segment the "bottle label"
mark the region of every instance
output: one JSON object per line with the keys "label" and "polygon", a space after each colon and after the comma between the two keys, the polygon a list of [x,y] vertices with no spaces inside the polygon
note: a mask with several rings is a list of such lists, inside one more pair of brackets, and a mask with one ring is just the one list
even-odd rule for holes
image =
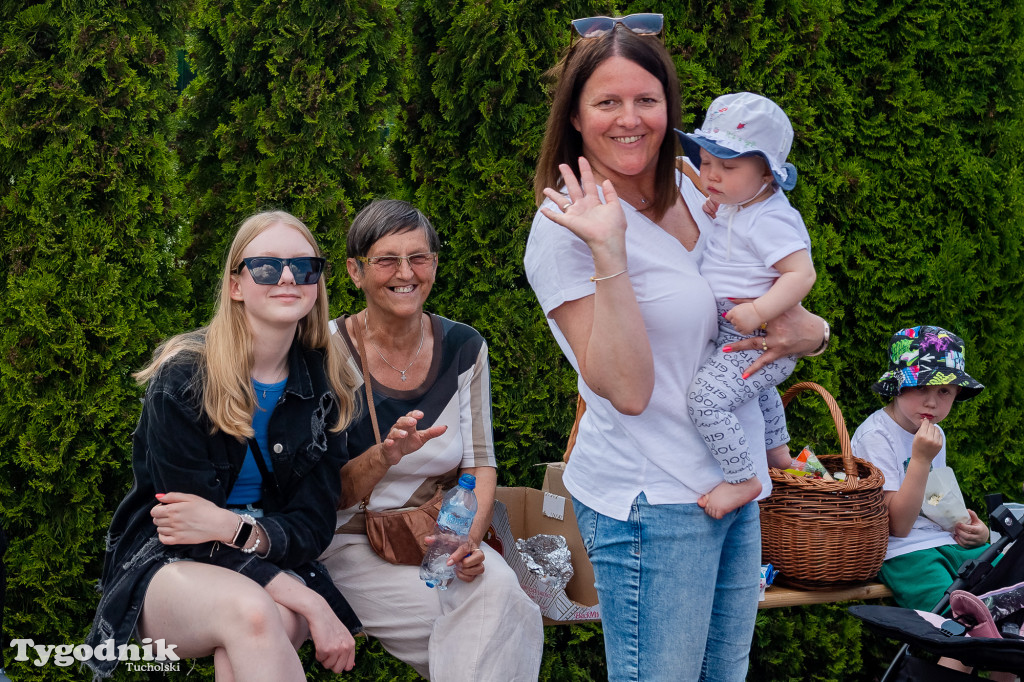
{"label": "bottle label", "polygon": [[463,516],[443,508],[439,513],[437,521],[438,528],[447,529],[453,533],[462,536],[467,536],[473,521],[473,515]]}

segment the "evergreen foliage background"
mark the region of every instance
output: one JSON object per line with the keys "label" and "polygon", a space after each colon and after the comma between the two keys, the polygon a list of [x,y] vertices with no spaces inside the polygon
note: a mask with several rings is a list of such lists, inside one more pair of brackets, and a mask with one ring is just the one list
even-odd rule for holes
{"label": "evergreen foliage background", "polygon": [[395,169],[388,156],[387,125],[396,117],[402,44],[393,0],[298,1],[285,3],[262,0],[197,0],[191,13],[187,41],[190,64],[196,75],[182,95],[181,127],[176,139],[184,178],[187,222],[194,232],[185,263],[195,290],[193,325],[205,324],[212,311],[224,256],[239,220],[256,211],[280,208],[299,216],[312,230],[326,253],[337,255],[329,288],[332,303],[347,311],[352,304],[345,287],[344,232],[356,211],[376,196],[395,192]]}
{"label": "evergreen foliage background", "polygon": [[[159,3],[94,2],[67,12],[61,2],[3,3],[0,27],[0,250],[3,276],[0,304],[0,510],[11,542],[5,561],[10,574],[3,634],[56,643],[81,641],[96,603],[95,585],[110,516],[131,477],[127,446],[138,412],[138,391],[129,373],[141,366],[163,335],[182,325],[188,284],[177,262],[187,236],[179,219],[180,181],[169,144],[177,114],[176,95],[167,87],[175,73],[168,56],[181,40],[185,3],[172,1]],[[43,674],[52,679],[77,679],[77,671],[50,667]],[[38,678],[39,670],[21,668],[20,679]]]}
{"label": "evergreen foliage background", "polygon": [[[927,323],[948,327],[967,341],[968,371],[988,386],[979,398],[956,407],[945,423],[950,461],[973,508],[982,510],[984,492],[1020,493],[1024,452],[1015,438],[1021,416],[1010,368],[1021,364],[1024,311],[1017,298],[1022,278],[1024,122],[1024,2],[1020,0],[768,0],[622,4],[567,2],[555,8],[535,0],[424,0],[113,2],[0,2],[0,340],[0,510],[12,544],[5,560],[11,574],[3,643],[20,636],[51,643],[80,642],[92,618],[104,536],[111,513],[130,484],[129,445],[140,393],[130,376],[162,338],[207,320],[228,238],[247,213],[278,206],[307,220],[335,265],[329,285],[333,313],[354,312],[362,305],[344,273],[344,232],[355,211],[375,196],[398,196],[415,202],[433,220],[445,243],[430,309],[478,327],[490,344],[499,476],[503,484],[539,486],[544,463],[560,458],[572,416],[576,379],[555,345],[521,269],[522,255],[533,212],[531,179],[547,113],[545,73],[568,44],[571,17],[661,10],[683,91],[685,130],[699,126],[714,96],[749,89],[772,97],[788,112],[797,134],[791,157],[801,177],[790,197],[810,227],[819,279],[806,304],[833,324],[831,351],[800,363],[792,380],[817,380],[837,396],[851,430],[882,402],[867,389],[884,369],[886,340],[899,327]],[[841,604],[760,612],[749,679],[869,680],[878,676],[896,647],[864,633]],[[599,624],[548,628],[542,680],[605,679]],[[790,416],[795,442],[834,452],[834,428],[824,406],[799,399]],[[352,680],[416,679],[416,674],[374,644],[361,643]],[[16,679],[81,679],[79,669],[11,663]],[[175,52],[184,46],[194,81],[178,96]],[[329,679],[305,647],[311,679]],[[207,661],[192,676],[213,679]],[[115,679],[143,679],[120,670]]]}

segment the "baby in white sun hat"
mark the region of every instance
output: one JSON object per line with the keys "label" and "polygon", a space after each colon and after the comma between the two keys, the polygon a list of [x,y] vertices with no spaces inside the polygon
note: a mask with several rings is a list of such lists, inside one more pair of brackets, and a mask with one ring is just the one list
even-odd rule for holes
{"label": "baby in white sun hat", "polygon": [[733,412],[742,404],[757,399],[766,420],[765,442],[770,465],[786,467],[789,463],[788,436],[778,386],[794,371],[796,357],[783,357],[748,375],[746,369],[757,359],[757,351],[730,351],[731,344],[750,336],[761,336],[761,353],[768,350],[764,331],[773,319],[801,302],[813,285],[816,275],[810,254],[811,240],[799,212],[792,207],[782,191],[794,188],[797,175],[795,167],[786,161],[793,139],[793,129],[785,113],[770,99],[743,91],[714,99],[701,128],[689,134],[676,131],[688,159],[698,169],[701,188],[718,211],[701,255],[701,271],[714,292],[720,315],[717,349],[698,372],[688,391],[688,413],[724,472],[724,480],[700,498],[699,504],[716,519],[757,498],[763,488],[756,476],[747,438]]}

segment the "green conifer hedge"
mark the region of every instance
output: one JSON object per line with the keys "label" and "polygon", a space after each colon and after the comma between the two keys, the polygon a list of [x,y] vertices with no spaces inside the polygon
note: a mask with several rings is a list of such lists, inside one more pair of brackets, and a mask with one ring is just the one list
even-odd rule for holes
{"label": "green conifer hedge", "polygon": [[341,310],[351,309],[351,298],[344,286],[344,231],[358,209],[377,195],[394,191],[395,169],[388,156],[388,126],[397,114],[401,45],[394,2],[373,0],[276,2],[268,0],[200,0],[195,3],[189,28],[188,49],[195,78],[183,93],[181,129],[177,137],[185,181],[188,213],[194,236],[188,251],[189,273],[194,285],[196,311],[194,325],[204,324],[210,314],[224,254],[238,224],[255,211],[280,208],[299,216],[313,231],[325,252],[335,256],[329,290],[333,304]]}
{"label": "green conifer hedge", "polygon": [[[801,362],[792,381],[814,379],[836,394],[851,430],[882,402],[867,389],[884,369],[887,337],[898,328],[923,323],[943,325],[966,339],[968,371],[988,386],[980,398],[956,407],[946,422],[949,458],[974,509],[985,492],[1019,493],[1024,452],[1015,438],[1019,413],[1011,368],[1022,362],[1024,313],[1016,298],[1022,279],[1024,116],[1024,0],[827,1],[805,0],[624,4],[514,0],[313,1],[201,0],[191,3],[54,3],[4,3],[0,12],[0,251],[6,267],[0,307],[4,362],[0,370],[0,509],[12,540],[6,635],[59,643],[81,639],[91,618],[106,523],[129,483],[128,443],[140,395],[130,377],[161,338],[207,320],[227,239],[246,214],[272,206],[290,210],[311,225],[334,264],[329,286],[335,314],[361,307],[344,274],[344,231],[356,210],[378,195],[410,198],[434,221],[443,239],[440,273],[429,308],[477,327],[489,341],[500,481],[509,485],[539,485],[543,464],[562,456],[577,385],[524,278],[521,261],[534,208],[531,181],[548,108],[544,73],[568,44],[571,17],[661,10],[666,16],[665,42],[677,66],[684,97],[683,129],[698,127],[714,96],[746,89],[772,97],[788,112],[797,134],[791,158],[801,177],[790,197],[809,225],[819,277],[806,305],[833,323],[833,344],[828,354]],[[878,676],[895,647],[866,633],[840,604],[759,613],[749,679],[869,680]],[[594,680],[606,677],[599,624],[548,628],[542,680]],[[795,442],[834,452],[834,428],[824,407],[808,397],[789,411]],[[416,679],[416,674],[375,645],[360,644],[354,680]],[[11,665],[18,678],[75,679],[77,670]],[[173,66],[183,46],[195,78],[178,100]],[[311,679],[330,679],[305,647]],[[205,662],[193,676],[213,679]]]}
{"label": "green conifer hedge", "polygon": [[[80,642],[92,618],[105,531],[113,509],[131,481],[128,443],[138,412],[139,391],[129,373],[146,361],[158,340],[181,325],[187,284],[177,259],[184,245],[178,208],[180,182],[169,146],[177,104],[170,86],[174,73],[168,55],[180,41],[184,3],[97,2],[72,8],[60,2],[6,3],[0,21],[0,253],[3,265],[0,310],[0,506],[11,544],[6,556],[9,578],[3,647],[15,636],[53,644]],[[18,679],[81,679],[78,668],[36,667],[15,663]]]}

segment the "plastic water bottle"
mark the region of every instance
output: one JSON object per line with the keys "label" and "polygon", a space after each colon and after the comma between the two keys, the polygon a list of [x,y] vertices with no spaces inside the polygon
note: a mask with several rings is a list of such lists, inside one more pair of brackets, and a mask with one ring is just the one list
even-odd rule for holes
{"label": "plastic water bottle", "polygon": [[465,473],[460,476],[457,486],[445,493],[433,534],[435,540],[428,548],[418,574],[428,587],[444,590],[455,576],[454,566],[446,564],[449,558],[467,540],[477,509],[477,502],[474,490],[475,486],[475,476]]}

